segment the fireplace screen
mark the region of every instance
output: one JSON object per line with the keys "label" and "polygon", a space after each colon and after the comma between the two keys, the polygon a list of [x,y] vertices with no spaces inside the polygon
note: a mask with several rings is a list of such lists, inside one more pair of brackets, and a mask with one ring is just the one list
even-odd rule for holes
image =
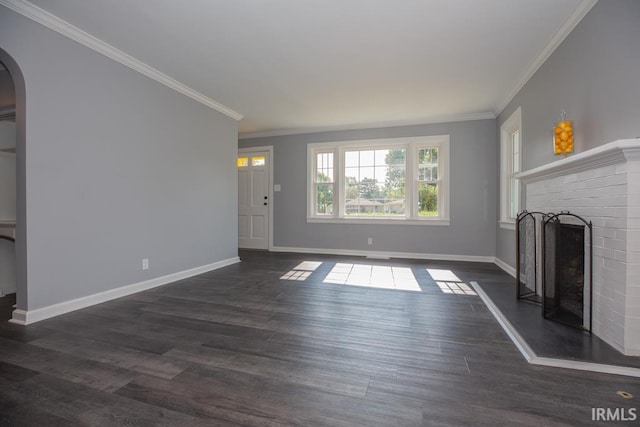
{"label": "fireplace screen", "polygon": [[538,246],[537,245],[539,224],[543,215],[541,212],[533,212],[523,211],[518,216],[516,220],[516,240],[517,244],[516,253],[516,264],[517,298],[540,304],[541,300],[538,290],[538,274],[537,270],[538,266],[537,257]]}
{"label": "fireplace screen", "polygon": [[542,239],[543,275],[542,273],[543,317],[590,331],[591,327],[591,302],[592,252],[591,247],[592,229],[591,224],[579,217],[567,212],[548,216],[543,220]]}

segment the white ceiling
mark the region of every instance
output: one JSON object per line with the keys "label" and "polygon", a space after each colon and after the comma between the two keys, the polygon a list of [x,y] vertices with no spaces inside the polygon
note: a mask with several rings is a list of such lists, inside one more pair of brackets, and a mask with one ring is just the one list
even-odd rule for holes
{"label": "white ceiling", "polygon": [[303,132],[313,129],[330,129],[428,122],[453,119],[491,117],[500,111],[541,62],[593,4],[593,0],[186,0],[148,0],[142,1],[110,0],[31,0],[34,4],[244,116],[239,125],[240,132],[246,135]]}

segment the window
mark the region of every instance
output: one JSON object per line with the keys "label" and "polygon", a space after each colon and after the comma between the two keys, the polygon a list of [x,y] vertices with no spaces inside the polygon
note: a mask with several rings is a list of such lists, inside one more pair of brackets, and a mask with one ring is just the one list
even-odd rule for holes
{"label": "window", "polygon": [[335,192],[334,187],[334,171],[333,162],[334,152],[319,152],[315,154],[314,187],[315,215],[322,216],[333,215],[334,196]]}
{"label": "window", "polygon": [[449,136],[444,136],[423,137],[332,143],[310,144],[308,150],[309,183],[308,196],[308,222],[330,222],[337,221],[355,223],[374,221],[378,222],[435,224],[449,225],[448,164]]}
{"label": "window", "polygon": [[344,215],[353,217],[368,216],[405,216],[406,148],[392,148],[390,149],[345,149],[344,154]]}
{"label": "window", "polygon": [[521,124],[521,109],[519,108],[501,125],[501,211],[500,224],[502,228],[515,229],[515,220],[520,209],[520,183],[516,176],[521,170],[521,153],[522,149]]}
{"label": "window", "polygon": [[258,166],[265,166],[265,157],[263,156],[252,156],[251,159],[251,165],[255,167]]}

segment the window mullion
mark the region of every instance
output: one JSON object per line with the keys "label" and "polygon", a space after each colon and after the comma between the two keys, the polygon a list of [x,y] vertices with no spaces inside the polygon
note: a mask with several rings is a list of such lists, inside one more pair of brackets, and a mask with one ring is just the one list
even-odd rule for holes
{"label": "window mullion", "polygon": [[437,147],[438,156],[436,166],[437,164],[437,177],[436,182],[437,188],[438,202],[438,218],[443,218],[445,214],[444,210],[446,205],[444,202],[445,193],[445,189],[442,181],[445,171],[442,164],[444,157],[448,156],[448,153],[443,153],[442,146],[439,144]]}
{"label": "window mullion", "polygon": [[345,195],[344,188],[345,182],[344,159],[345,151],[343,147],[334,148],[334,175],[338,175],[334,179],[335,187],[334,204],[334,217],[340,218],[344,218],[344,213]]}
{"label": "window mullion", "polygon": [[418,177],[417,172],[418,168],[417,166],[418,156],[417,154],[418,146],[412,144],[406,148],[407,155],[406,164],[406,181],[405,196],[406,210],[405,214],[407,218],[417,218],[417,179]]}

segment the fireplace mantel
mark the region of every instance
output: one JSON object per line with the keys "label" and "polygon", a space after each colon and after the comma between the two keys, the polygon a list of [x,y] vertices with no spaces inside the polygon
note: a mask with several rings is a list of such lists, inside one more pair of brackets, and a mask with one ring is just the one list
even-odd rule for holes
{"label": "fireplace mantel", "polygon": [[575,173],[609,165],[619,164],[631,160],[640,160],[640,138],[617,140],[595,148],[540,166],[518,174],[515,177],[521,180],[522,183],[527,184],[543,180]]}

